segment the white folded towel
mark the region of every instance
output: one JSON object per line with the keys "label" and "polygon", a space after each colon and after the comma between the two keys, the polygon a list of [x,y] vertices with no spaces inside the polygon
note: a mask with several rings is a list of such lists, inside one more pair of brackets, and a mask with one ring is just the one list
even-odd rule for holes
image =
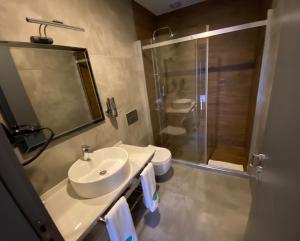
{"label": "white folded towel", "polygon": [[156,191],[156,184],[154,171],[153,164],[151,163],[149,163],[144,169],[140,175],[141,176],[141,180],[143,192],[144,200],[146,207],[152,212],[153,212],[157,209],[158,205],[158,195]]}
{"label": "white folded towel", "polygon": [[129,207],[125,198],[121,197],[115,204],[107,214],[105,217],[106,225],[107,230],[111,241],[138,241],[137,236],[133,222]]}

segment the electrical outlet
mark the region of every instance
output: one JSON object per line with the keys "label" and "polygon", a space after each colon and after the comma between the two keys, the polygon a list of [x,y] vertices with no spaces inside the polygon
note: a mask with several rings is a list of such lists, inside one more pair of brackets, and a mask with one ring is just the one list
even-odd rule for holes
{"label": "electrical outlet", "polygon": [[133,111],[126,113],[126,116],[128,125],[130,125],[138,121],[138,114],[136,109],[133,110]]}

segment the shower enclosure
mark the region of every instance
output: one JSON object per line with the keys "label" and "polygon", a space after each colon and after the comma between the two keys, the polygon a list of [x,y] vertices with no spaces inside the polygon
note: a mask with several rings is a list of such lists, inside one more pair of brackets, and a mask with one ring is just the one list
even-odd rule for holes
{"label": "shower enclosure", "polygon": [[208,25],[203,32],[188,36],[178,37],[169,29],[170,34],[167,39],[164,35],[163,40],[154,37],[149,42],[142,44],[146,81],[154,139],[155,145],[168,148],[172,153],[173,159],[189,162],[200,165],[207,164],[209,159],[215,150],[218,140],[218,102],[218,87],[220,76],[218,76],[219,66],[219,59],[214,56],[209,57],[209,44],[213,36],[219,36],[226,33],[233,33],[237,31],[260,27],[266,25],[266,21],[258,21],[253,23],[240,25],[219,30],[208,31]]}
{"label": "shower enclosure", "polygon": [[145,66],[148,71],[146,73],[148,94],[153,128],[154,139],[156,144],[170,149],[174,158],[188,161],[205,163],[207,159],[207,110],[208,54],[208,39],[199,39],[180,43],[176,43],[165,46],[149,49],[145,49],[143,53]]}

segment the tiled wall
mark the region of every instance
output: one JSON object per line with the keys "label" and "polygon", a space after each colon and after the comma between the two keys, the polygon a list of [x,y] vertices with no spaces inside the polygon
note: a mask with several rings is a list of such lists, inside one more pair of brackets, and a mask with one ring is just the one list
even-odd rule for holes
{"label": "tiled wall", "polygon": [[149,39],[152,35],[153,31],[157,28],[157,17],[152,13],[139,4],[132,0],[133,13],[134,13],[135,26],[138,39],[143,40],[145,39]]}
{"label": "tiled wall", "polygon": [[218,29],[251,22],[260,19],[266,18],[266,9],[271,7],[271,0],[255,0],[251,1],[243,0],[210,0],[197,4],[169,13],[162,15],[158,17],[158,26],[169,26],[176,32],[187,34],[196,33],[202,30],[202,25],[209,25],[210,30]]}
{"label": "tiled wall", "polygon": [[[25,17],[54,20],[60,20],[67,24],[79,26],[85,28],[86,32],[79,32],[48,27],[48,35],[54,38],[55,44],[88,48],[91,62],[102,104],[105,110],[105,98],[114,96],[120,114],[116,123],[107,118],[104,122],[94,127],[55,143],[30,166],[25,168],[37,191],[41,194],[68,176],[67,171],[71,164],[81,156],[81,145],[86,144],[96,148],[112,145],[121,139],[128,144],[145,145],[152,141],[152,133],[148,107],[143,68],[134,25],[131,0],[66,0],[62,1],[58,0],[47,1],[41,0],[14,0],[8,1],[0,0],[0,40],[28,42],[30,35],[38,35],[38,25],[26,23]],[[128,127],[125,117],[125,113],[133,109],[138,109],[139,121]]]}

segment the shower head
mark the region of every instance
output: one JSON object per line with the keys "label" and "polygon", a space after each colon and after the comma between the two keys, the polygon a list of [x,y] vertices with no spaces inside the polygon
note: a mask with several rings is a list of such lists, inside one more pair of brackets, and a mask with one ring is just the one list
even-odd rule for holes
{"label": "shower head", "polygon": [[155,30],[153,32],[152,38],[154,42],[156,40],[156,36],[157,32],[163,30],[167,29],[169,32],[169,38],[173,38],[175,35],[169,26],[165,26],[167,27],[162,27]]}

